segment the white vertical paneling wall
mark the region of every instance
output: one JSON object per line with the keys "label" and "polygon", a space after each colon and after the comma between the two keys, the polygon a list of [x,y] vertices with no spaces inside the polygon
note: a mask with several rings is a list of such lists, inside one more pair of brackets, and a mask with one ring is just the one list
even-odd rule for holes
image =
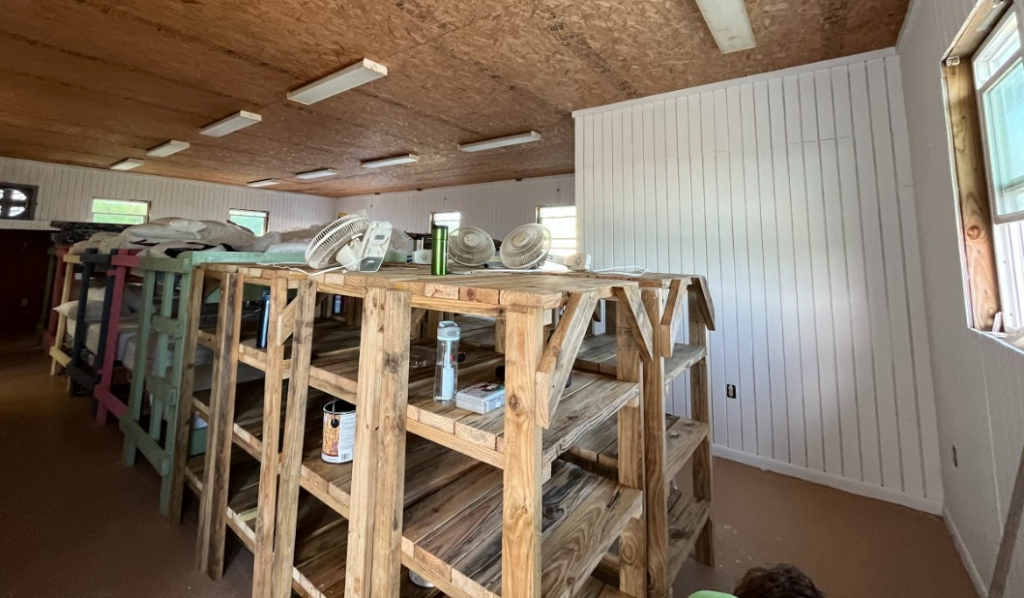
{"label": "white vertical paneling wall", "polygon": [[337,214],[336,199],[311,195],[270,191],[90,168],[54,164],[0,157],[0,182],[34,185],[39,187],[33,222],[0,220],[0,228],[49,228],[50,221],[89,221],[91,217],[91,203],[94,198],[140,200],[151,202],[151,219],[173,216],[195,219],[227,221],[229,209],[236,208],[269,211],[269,230],[287,230],[331,221]]}
{"label": "white vertical paneling wall", "polygon": [[397,228],[411,232],[429,232],[430,212],[447,211],[461,211],[463,224],[480,227],[499,239],[518,226],[536,221],[536,207],[544,205],[572,205],[575,200],[575,182],[573,174],[565,175],[430,189],[414,191],[348,197],[339,200],[338,206],[342,212],[352,212],[365,209],[372,218],[391,222]]}
{"label": "white vertical paneling wall", "polygon": [[[932,512],[940,511],[942,489],[916,224],[898,56],[890,50],[576,113],[578,169],[576,191],[583,248],[594,256],[596,268],[640,265],[655,271],[707,274],[718,312],[718,330],[709,336],[714,438],[717,454]],[[689,410],[684,385],[679,384],[669,408],[683,415]],[[738,399],[726,398],[726,384],[737,385]]]}
{"label": "white vertical paneling wall", "polygon": [[[901,156],[897,145],[897,166],[911,164],[917,197],[917,211],[905,214],[904,224],[916,217],[920,230],[922,270],[908,273],[923,281],[923,292],[930,334],[944,492],[944,516],[980,595],[987,596],[1024,446],[1024,355],[1021,351],[968,329],[958,229],[957,199],[952,178],[950,142],[939,62],[963,26],[977,0],[913,0],[898,46],[902,69],[902,88],[906,93],[909,152]],[[1020,529],[1005,596],[1024,596],[1024,529]],[[996,231],[996,237],[1012,243],[1012,232],[1022,239],[1021,227],[1003,226]],[[1019,244],[1009,260],[1024,255]],[[911,318],[925,316],[914,309]],[[889,85],[899,86],[899,75]]]}

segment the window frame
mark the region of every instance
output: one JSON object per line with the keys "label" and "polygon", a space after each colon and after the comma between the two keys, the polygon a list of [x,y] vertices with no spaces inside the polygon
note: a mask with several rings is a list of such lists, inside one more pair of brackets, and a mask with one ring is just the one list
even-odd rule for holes
{"label": "window frame", "polygon": [[[39,186],[14,183],[5,183],[0,183],[0,220],[4,220],[16,222],[23,221],[33,221],[37,204],[38,192]],[[27,196],[26,207],[25,211],[21,215],[15,216],[3,216],[3,194],[6,189],[18,190]]]}
{"label": "window frame", "polygon": [[[438,214],[459,214],[458,222],[459,226],[454,228],[449,227],[449,233],[450,233],[460,227],[463,215],[461,210],[441,210],[437,211],[431,211],[429,221],[430,229],[432,230],[435,224],[435,219]],[[441,223],[450,222],[450,220],[441,220]]]}
{"label": "window frame", "polygon": [[[553,249],[552,252],[559,252],[566,251],[565,255],[571,255],[572,253],[579,252],[578,210],[576,204],[546,204],[542,205],[537,205],[535,211],[535,223],[545,225],[542,221],[542,211],[546,208],[573,208],[573,216],[571,216],[576,222],[576,226],[572,240],[575,246],[570,250],[559,248]],[[556,237],[552,234],[552,240],[566,240],[566,237]],[[565,218],[571,218],[568,216],[560,216],[556,217],[548,217],[548,219]]]}
{"label": "window frame", "polygon": [[270,232],[270,212],[265,210],[257,210],[245,208],[230,208],[228,215],[228,222],[246,228],[242,225],[231,220],[234,212],[245,212],[249,215],[262,215],[264,224],[263,233],[256,236],[262,236]]}
{"label": "window frame", "polygon": [[[1010,20],[1017,17],[1017,33],[1020,46],[1012,56],[994,72],[990,74],[985,83],[979,86],[975,83],[977,107],[982,139],[982,149],[984,160],[984,174],[988,190],[991,218],[994,225],[1006,224],[1024,220],[1024,210],[1019,210],[1007,215],[999,215],[998,196],[995,180],[993,159],[989,134],[989,118],[986,107],[986,94],[999,83],[1018,65],[1024,70],[1024,2],[1012,2],[1005,12],[985,36],[975,52],[969,57],[972,64],[972,74],[976,73],[975,61],[986,53],[997,40],[997,33],[1003,30]],[[1024,186],[1024,178],[1014,186]]]}
{"label": "window frame", "polygon": [[151,213],[152,203],[147,200],[128,199],[104,197],[93,197],[90,204],[90,222],[104,224],[125,224],[127,223],[107,223],[96,220],[96,214],[105,214],[119,216],[136,216],[133,214],[119,214],[112,212],[96,212],[94,204],[98,201],[127,202],[138,204],[144,204],[146,207],[146,212],[141,223],[135,223],[127,224],[129,226],[148,223],[151,217]]}

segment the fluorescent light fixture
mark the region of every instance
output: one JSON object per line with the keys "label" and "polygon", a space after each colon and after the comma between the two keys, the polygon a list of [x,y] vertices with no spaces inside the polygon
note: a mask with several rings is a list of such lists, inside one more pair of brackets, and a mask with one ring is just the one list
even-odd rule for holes
{"label": "fluorescent light fixture", "polygon": [[298,173],[295,176],[300,179],[307,180],[322,178],[332,176],[339,174],[337,170],[330,168],[322,169]]}
{"label": "fluorescent light fixture", "polygon": [[190,143],[176,140],[171,140],[148,151],[146,156],[158,158],[163,158],[187,149],[190,147]]}
{"label": "fluorescent light fixture", "polygon": [[280,180],[274,179],[264,179],[247,183],[247,186],[257,188],[267,187],[276,185],[280,183]]}
{"label": "fluorescent light fixture", "polygon": [[366,161],[361,162],[361,166],[365,168],[378,168],[404,164],[414,163],[419,161],[419,156],[414,154],[404,155],[381,159]]}
{"label": "fluorescent light fixture", "polygon": [[360,61],[342,70],[288,93],[287,98],[292,101],[306,105],[310,105],[388,75],[387,67],[365,58]]}
{"label": "fluorescent light fixture", "polygon": [[237,113],[223,119],[204,128],[201,132],[202,135],[213,137],[221,137],[258,123],[262,120],[261,115],[243,110]]}
{"label": "fluorescent light fixture", "polygon": [[729,53],[751,49],[756,46],[756,42],[748,14],[743,0],[695,0],[714,38],[722,53]]}
{"label": "fluorescent light fixture", "polygon": [[534,131],[529,132],[465,144],[459,144],[458,149],[464,152],[473,152],[482,151],[514,145],[536,142],[542,139],[542,135]]}
{"label": "fluorescent light fixture", "polygon": [[112,170],[125,171],[131,170],[138,167],[143,165],[144,161],[136,159],[126,159],[117,163],[110,167]]}

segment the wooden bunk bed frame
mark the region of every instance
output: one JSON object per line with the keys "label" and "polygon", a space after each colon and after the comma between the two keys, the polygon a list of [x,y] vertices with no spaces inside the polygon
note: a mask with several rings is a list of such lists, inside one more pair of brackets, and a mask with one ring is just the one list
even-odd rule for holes
{"label": "wooden bunk bed frame", "polygon": [[107,274],[107,285],[104,317],[106,321],[101,336],[101,351],[95,358],[100,363],[95,384],[93,388],[93,396],[97,404],[96,422],[101,424],[106,422],[109,413],[119,420],[127,410],[127,402],[113,392],[113,383],[117,361],[117,350],[121,321],[121,314],[125,289],[133,268],[138,268],[140,261],[137,250],[125,250],[121,249],[111,255],[109,268]]}
{"label": "wooden bunk bed frame", "polygon": [[[308,498],[319,500],[348,520],[346,567],[331,578],[351,597],[407,593],[398,569],[404,564],[450,595],[462,598],[647,595],[648,558],[666,558],[648,554],[645,513],[644,372],[660,356],[654,330],[637,281],[538,274],[496,274],[432,277],[415,268],[387,268],[378,274],[322,273],[311,277],[281,269],[209,264],[204,277],[220,279],[224,297],[238,297],[241,285],[262,279],[271,289],[269,349],[259,350],[241,334],[236,315],[241,299],[222,302],[216,336],[194,334],[199,342],[214,344],[217,376],[212,393],[204,398],[184,395],[211,423],[202,482],[182,464],[182,477],[201,489],[199,566],[215,577],[221,574],[225,528],[241,532],[255,553],[254,595],[282,598],[297,584],[331,574],[329,561],[310,557],[301,521]],[[481,416],[432,401],[432,371],[409,373],[408,361],[412,331],[428,311],[504,317],[505,354],[478,350],[461,367],[462,383],[492,377],[496,365],[505,364],[508,401],[504,410]],[[618,299],[617,364],[615,375],[576,370],[570,388],[564,388],[598,299]],[[319,460],[319,411],[324,395],[363,405],[357,412],[356,460],[346,466],[331,466]],[[558,458],[616,415],[617,479],[608,480]],[[375,335],[326,333],[313,321],[317,293],[363,298],[362,330],[375,330]],[[261,462],[255,500],[242,501],[232,480],[239,449]],[[260,397],[238,392],[232,373],[240,361],[264,370],[267,376]],[[618,540],[617,584],[607,585],[590,576]],[[544,343],[544,311],[565,309],[548,343]],[[288,288],[298,288],[297,298],[288,303]],[[239,523],[256,521],[247,533]],[[406,431],[421,439],[406,443]],[[282,437],[283,445],[262,440]]]}

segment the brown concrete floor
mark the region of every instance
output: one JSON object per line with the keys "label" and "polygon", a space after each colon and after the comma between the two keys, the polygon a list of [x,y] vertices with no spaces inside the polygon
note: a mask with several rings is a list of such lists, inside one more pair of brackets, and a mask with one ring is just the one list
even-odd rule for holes
{"label": "brown concrete floor", "polygon": [[[170,524],[157,510],[158,478],[148,466],[121,467],[121,436],[115,425],[95,426],[88,414],[88,400],[66,396],[65,379],[48,377],[48,360],[29,342],[0,341],[0,598],[42,597],[99,598],[245,597],[250,596],[252,557],[234,541],[225,578],[217,583],[194,571],[195,503],[190,501],[181,527]],[[714,569],[689,561],[675,584],[675,596],[682,598],[697,589],[728,590],[749,567],[768,562],[793,562],[806,571],[831,598],[935,597],[962,598],[976,595],[941,520],[911,510],[717,459],[715,463],[715,514],[718,563]]]}

